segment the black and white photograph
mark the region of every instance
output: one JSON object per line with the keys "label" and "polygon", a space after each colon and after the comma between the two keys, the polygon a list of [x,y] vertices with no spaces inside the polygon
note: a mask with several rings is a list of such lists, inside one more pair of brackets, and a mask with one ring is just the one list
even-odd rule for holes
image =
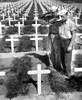
{"label": "black and white photograph", "polygon": [[0,0],[0,100],[82,100],[82,0]]}

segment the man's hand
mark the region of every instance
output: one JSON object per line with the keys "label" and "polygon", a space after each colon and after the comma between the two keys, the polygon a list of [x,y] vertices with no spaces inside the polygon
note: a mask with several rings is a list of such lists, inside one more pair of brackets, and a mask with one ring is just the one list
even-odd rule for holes
{"label": "man's hand", "polygon": [[67,51],[71,51],[72,50],[72,46],[68,46]]}

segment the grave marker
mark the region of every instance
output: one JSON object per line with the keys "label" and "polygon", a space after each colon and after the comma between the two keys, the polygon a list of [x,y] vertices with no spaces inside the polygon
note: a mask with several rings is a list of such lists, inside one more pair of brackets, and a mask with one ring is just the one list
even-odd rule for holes
{"label": "grave marker", "polygon": [[11,21],[13,21],[13,19],[9,16],[10,17],[6,18],[8,20],[9,24],[10,27],[11,25]]}
{"label": "grave marker", "polygon": [[10,10],[8,10],[7,12],[8,14],[8,18],[10,15]]}
{"label": "grave marker", "polygon": [[3,20],[2,21],[6,20],[5,19],[5,14],[3,12],[2,16]]}
{"label": "grave marker", "polygon": [[38,95],[41,95],[41,75],[44,74],[49,74],[50,72],[50,70],[41,70],[41,64],[37,64],[37,70],[29,71],[28,72],[29,75],[33,75],[37,74],[37,79],[38,85],[37,83],[38,89]]}
{"label": "grave marker", "polygon": [[14,25],[18,27],[18,34],[21,35],[21,27],[23,27],[23,24],[20,24],[20,22],[17,22],[19,23]]}
{"label": "grave marker", "polygon": [[26,14],[23,14],[25,18],[26,21],[28,14],[24,13]]}
{"label": "grave marker", "polygon": [[31,25],[35,27],[35,38],[31,38],[31,40],[35,40],[36,50],[37,52],[38,50],[38,40],[42,40],[42,38],[39,38],[38,35],[38,28],[40,25],[41,24],[37,24],[38,19],[37,15],[35,18],[34,16],[35,22],[36,23]]}
{"label": "grave marker", "polygon": [[17,14],[13,13],[14,22],[16,19],[16,15]]}
{"label": "grave marker", "polygon": [[79,26],[80,26],[78,23],[79,16],[78,18],[77,14],[74,18],[75,22],[76,25]]}
{"label": "grave marker", "polygon": [[12,35],[11,34],[10,39],[6,39],[6,41],[10,41],[11,43],[11,50],[13,54],[14,52],[14,41],[18,41],[18,39],[14,39],[14,36]]}
{"label": "grave marker", "polygon": [[82,68],[74,68],[74,72],[82,72]]}
{"label": "grave marker", "polygon": [[23,26],[24,24],[25,19],[23,15],[22,18],[20,18],[22,21]]}
{"label": "grave marker", "polygon": [[5,72],[4,71],[0,71],[0,76],[5,76]]}

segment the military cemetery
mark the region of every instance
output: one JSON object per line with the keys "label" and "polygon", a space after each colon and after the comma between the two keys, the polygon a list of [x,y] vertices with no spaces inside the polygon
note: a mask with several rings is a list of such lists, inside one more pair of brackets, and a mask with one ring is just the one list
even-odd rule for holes
{"label": "military cemetery", "polygon": [[[61,0],[21,0],[10,2],[12,1],[5,1],[1,0],[0,3],[0,100],[82,100],[82,8],[77,2],[77,5],[70,3],[66,3]],[[56,32],[57,28],[53,27],[56,26],[60,29],[59,27],[63,25],[62,23],[66,23],[64,19],[64,13],[67,14],[67,18],[71,20],[74,23],[75,27],[70,25],[68,22],[68,26],[64,28],[71,26],[71,27],[68,31],[72,29],[72,27],[75,28],[75,37],[73,43],[72,49],[68,47],[69,51],[65,51],[68,53],[71,51],[70,73],[68,75],[64,73],[64,69],[61,58],[62,58],[63,51],[59,52],[59,48],[61,51],[61,38],[60,31],[58,31],[58,38]],[[62,27],[61,31],[64,30],[63,34],[66,30]],[[60,65],[61,67],[61,72],[60,69]],[[60,59],[56,59],[59,58],[60,56]],[[60,54],[62,55],[57,55]]]}

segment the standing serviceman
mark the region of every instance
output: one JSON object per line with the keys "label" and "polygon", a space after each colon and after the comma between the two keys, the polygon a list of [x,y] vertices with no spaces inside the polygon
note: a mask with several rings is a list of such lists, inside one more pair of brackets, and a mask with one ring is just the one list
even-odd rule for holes
{"label": "standing serviceman", "polygon": [[61,57],[63,68],[64,74],[69,75],[71,74],[71,54],[72,56],[71,52],[73,48],[73,45],[75,41],[76,31],[76,26],[74,22],[68,17],[68,13],[66,9],[61,10],[59,13],[58,11],[58,15],[62,18],[60,19],[64,20],[64,22],[59,28],[59,34],[61,38]]}

